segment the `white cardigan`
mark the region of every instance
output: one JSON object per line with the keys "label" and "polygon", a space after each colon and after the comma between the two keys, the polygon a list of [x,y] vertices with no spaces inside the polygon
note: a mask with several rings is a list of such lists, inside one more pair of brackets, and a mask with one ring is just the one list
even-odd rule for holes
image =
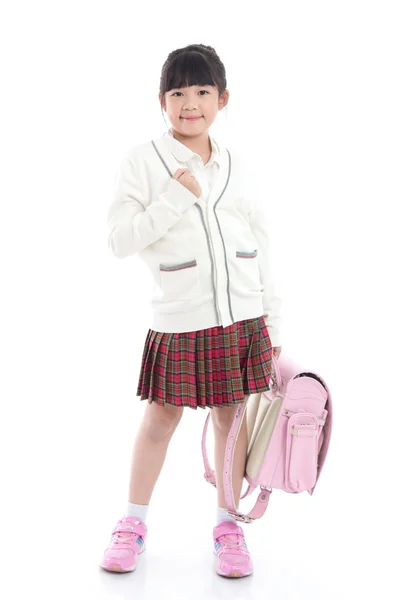
{"label": "white cardigan", "polygon": [[[194,331],[220,325],[225,328],[236,322],[264,315],[272,346],[281,346],[280,326],[282,300],[275,295],[271,273],[269,240],[266,228],[266,218],[261,203],[245,195],[245,169],[238,153],[224,147],[211,136],[212,154],[209,162],[205,166],[200,156],[175,139],[170,130],[158,138],[135,146],[128,152],[118,174],[115,197],[108,211],[108,245],[116,257],[123,258],[138,253],[150,269],[154,282],[151,303],[153,314],[152,330],[164,332],[179,332]],[[171,177],[178,168],[189,168],[199,182],[202,192],[200,199]]]}

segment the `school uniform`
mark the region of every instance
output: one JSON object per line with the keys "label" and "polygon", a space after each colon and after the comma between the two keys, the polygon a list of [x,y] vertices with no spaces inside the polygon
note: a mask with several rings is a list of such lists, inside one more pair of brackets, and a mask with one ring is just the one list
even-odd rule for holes
{"label": "school uniform", "polygon": [[[108,213],[108,246],[116,257],[123,258],[136,254],[146,263],[153,277],[153,295],[151,301],[153,320],[145,340],[137,392],[141,400],[200,408],[233,405],[243,401],[245,395],[268,389],[272,365],[272,347],[281,345],[281,300],[275,292],[270,259],[270,248],[264,207],[258,198],[249,198],[246,192],[246,170],[239,153],[225,147],[210,135],[212,154],[205,166],[201,157],[174,138],[171,129],[154,140],[134,146],[127,154],[118,175],[115,196]],[[199,198],[171,177],[178,168],[189,168],[200,184],[202,192]]]}

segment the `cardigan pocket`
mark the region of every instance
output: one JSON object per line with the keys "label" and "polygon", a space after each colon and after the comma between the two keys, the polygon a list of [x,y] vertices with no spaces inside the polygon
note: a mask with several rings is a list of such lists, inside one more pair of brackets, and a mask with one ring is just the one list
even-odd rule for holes
{"label": "cardigan pocket", "polygon": [[185,300],[197,297],[199,292],[199,275],[197,261],[195,259],[184,262],[172,264],[159,264],[161,285],[163,292],[164,298],[171,301],[176,300]]}
{"label": "cardigan pocket", "polygon": [[236,256],[239,258],[252,258],[256,257],[258,252],[256,248],[254,251],[236,251]]}
{"label": "cardigan pocket", "polygon": [[258,249],[251,250],[253,251],[236,250],[236,264],[238,268],[240,279],[247,288],[254,290],[259,290],[261,285],[258,258],[257,259]]}

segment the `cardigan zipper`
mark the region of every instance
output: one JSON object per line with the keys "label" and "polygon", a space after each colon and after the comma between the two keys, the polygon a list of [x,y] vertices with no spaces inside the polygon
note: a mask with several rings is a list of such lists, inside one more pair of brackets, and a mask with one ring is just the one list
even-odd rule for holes
{"label": "cardigan zipper", "polygon": [[211,231],[209,222],[208,207],[208,197],[205,201],[206,209],[206,216],[207,224],[209,232],[210,244],[211,244],[212,254],[211,260],[215,261],[214,262],[215,268],[215,287],[214,285],[215,293],[215,303],[218,310],[218,314],[219,324],[221,325],[222,324],[222,320],[221,315],[219,310],[218,297],[216,290],[218,290],[218,277],[216,264],[215,253],[211,235]]}
{"label": "cardigan zipper", "polygon": [[197,202],[195,205],[199,211],[201,219],[206,236],[209,253],[210,257],[211,267],[211,276],[213,288],[214,306],[219,326],[221,323],[222,325],[222,320],[219,312],[219,308],[217,304],[217,296],[214,279],[214,265],[212,253],[210,240],[210,236],[205,222],[202,209]]}
{"label": "cardigan zipper", "polygon": [[227,186],[230,178],[231,168],[231,156],[229,150],[227,149],[229,160],[229,166],[228,179],[222,192],[220,196],[216,202],[213,207],[215,218],[217,223],[223,246],[224,252],[225,264],[227,279],[227,292],[230,314],[233,324],[235,321],[232,308],[230,292],[230,284],[229,271],[227,261],[227,256],[224,238],[223,237],[221,228],[216,211],[216,207],[221,198],[224,193]]}

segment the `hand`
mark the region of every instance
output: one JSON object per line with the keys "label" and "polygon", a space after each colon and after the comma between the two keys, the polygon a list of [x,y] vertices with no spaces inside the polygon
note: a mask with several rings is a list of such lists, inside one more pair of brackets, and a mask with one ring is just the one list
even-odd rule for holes
{"label": "hand", "polygon": [[275,356],[276,360],[278,360],[282,350],[282,347],[274,347],[273,350],[273,355]]}
{"label": "hand", "polygon": [[194,175],[193,176],[188,168],[180,168],[173,174],[173,179],[175,179],[191,192],[198,198],[200,197],[202,191],[200,186]]}

